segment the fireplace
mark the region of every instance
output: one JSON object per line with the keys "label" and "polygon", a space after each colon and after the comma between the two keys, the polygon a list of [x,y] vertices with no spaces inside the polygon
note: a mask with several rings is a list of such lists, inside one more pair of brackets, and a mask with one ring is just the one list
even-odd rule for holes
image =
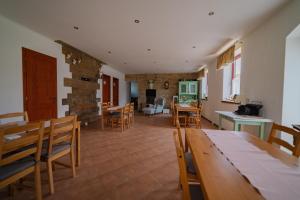
{"label": "fireplace", "polygon": [[156,90],[154,89],[146,89],[146,104],[154,104],[154,101],[156,97]]}

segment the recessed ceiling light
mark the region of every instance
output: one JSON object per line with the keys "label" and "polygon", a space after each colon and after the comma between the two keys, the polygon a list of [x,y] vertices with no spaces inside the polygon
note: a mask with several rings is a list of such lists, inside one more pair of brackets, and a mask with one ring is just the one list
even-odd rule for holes
{"label": "recessed ceiling light", "polygon": [[151,51],[151,49],[147,49],[147,51]]}
{"label": "recessed ceiling light", "polygon": [[209,16],[213,16],[215,14],[214,11],[210,11],[208,14]]}
{"label": "recessed ceiling light", "polygon": [[136,23],[140,23],[140,20],[136,19],[133,21]]}
{"label": "recessed ceiling light", "polygon": [[108,50],[108,54],[111,54],[113,52],[109,51]]}
{"label": "recessed ceiling light", "polygon": [[78,26],[74,26],[73,27],[75,30],[79,30],[79,27]]}

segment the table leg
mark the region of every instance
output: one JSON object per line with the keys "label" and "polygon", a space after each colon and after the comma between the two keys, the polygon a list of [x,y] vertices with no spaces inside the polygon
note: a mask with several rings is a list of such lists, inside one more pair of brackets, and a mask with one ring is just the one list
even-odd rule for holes
{"label": "table leg", "polygon": [[222,128],[222,117],[223,116],[219,115],[219,127],[218,127],[220,131]]}
{"label": "table leg", "polygon": [[259,130],[260,132],[259,133],[260,139],[264,140],[265,136],[265,123],[261,123],[260,126]]}
{"label": "table leg", "polygon": [[241,129],[241,124],[237,123],[239,122],[234,122],[234,131],[240,131]]}
{"label": "table leg", "polygon": [[101,123],[100,121],[101,125],[101,130],[105,129],[104,128],[104,117],[102,113],[101,118]]}
{"label": "table leg", "polygon": [[78,124],[76,132],[76,166],[80,166],[80,136],[81,138],[80,133],[80,124]]}

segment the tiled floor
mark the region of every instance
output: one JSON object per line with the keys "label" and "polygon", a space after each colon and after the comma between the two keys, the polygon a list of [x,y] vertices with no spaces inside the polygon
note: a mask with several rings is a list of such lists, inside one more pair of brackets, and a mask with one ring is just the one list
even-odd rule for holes
{"label": "tiled floor", "polygon": [[[173,128],[170,123],[170,118],[165,115],[159,115],[151,117],[136,116],[134,126],[122,133],[119,129],[113,129],[107,128],[102,132],[96,123],[90,126],[82,129],[82,164],[77,170],[77,178],[72,178],[70,169],[58,166],[54,174],[55,194],[50,196],[48,192],[47,176],[46,171],[42,171],[42,177],[43,193],[44,199],[52,200],[53,199],[69,199],[76,200],[82,199],[86,200],[91,199],[125,200],[146,199],[165,199],[174,200],[181,199],[181,191],[177,190],[178,182],[178,169],[172,134]],[[34,199],[33,192],[33,188],[16,190],[15,199]],[[202,119],[202,128],[212,128],[211,124]],[[3,189],[0,194],[0,198],[6,199],[7,191]],[[26,185],[32,183],[32,177],[25,181]]]}

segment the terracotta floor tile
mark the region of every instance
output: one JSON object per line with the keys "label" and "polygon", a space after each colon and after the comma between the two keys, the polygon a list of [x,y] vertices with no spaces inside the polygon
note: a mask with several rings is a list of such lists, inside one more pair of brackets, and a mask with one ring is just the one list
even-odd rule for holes
{"label": "terracotta floor tile", "polygon": [[[166,115],[157,115],[152,117],[148,117],[137,115],[135,119],[135,125],[122,133],[119,129],[106,128],[103,132],[96,123],[86,127],[82,127],[81,142],[82,147],[81,152],[82,157],[81,166],[77,169],[77,178],[72,178],[70,169],[58,166],[54,174],[55,194],[50,196],[48,190],[48,183],[46,170],[42,174],[43,198],[47,200],[88,200],[92,199],[111,200],[137,200],[141,199],[150,200],[157,200],[161,199],[177,200],[181,199],[181,192],[178,188],[178,166],[172,133],[175,129],[171,126],[169,117]],[[34,189],[23,189],[16,191],[15,200],[34,199]],[[8,199],[7,190],[3,189],[0,192],[0,199]],[[202,128],[213,128],[207,121],[202,120]],[[25,180],[32,184],[33,177],[29,176]],[[69,162],[68,158],[63,161]],[[42,169],[46,169],[44,165]]]}

